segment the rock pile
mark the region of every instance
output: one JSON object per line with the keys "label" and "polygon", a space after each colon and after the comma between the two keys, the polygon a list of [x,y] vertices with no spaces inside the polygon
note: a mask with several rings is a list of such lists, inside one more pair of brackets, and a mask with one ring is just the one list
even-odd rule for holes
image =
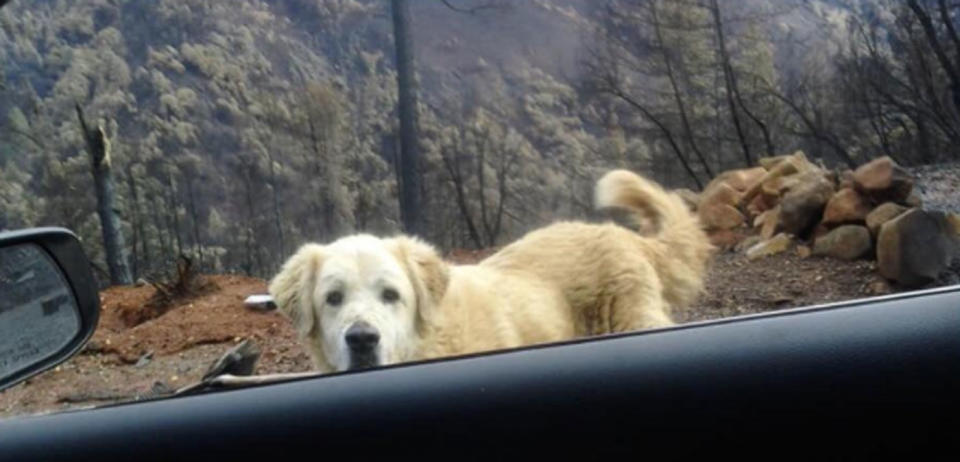
{"label": "rock pile", "polygon": [[801,257],[818,256],[850,260],[875,257],[880,275],[905,287],[919,287],[934,281],[960,247],[960,214],[924,209],[920,196],[914,190],[914,178],[888,156],[875,159],[854,170],[834,171],[809,161],[802,151],[793,154],[760,159],[757,167],[728,171],[718,175],[700,194],[687,190],[676,191],[697,214],[716,245],[724,249],[742,251],[752,260],[786,251],[793,247]]}

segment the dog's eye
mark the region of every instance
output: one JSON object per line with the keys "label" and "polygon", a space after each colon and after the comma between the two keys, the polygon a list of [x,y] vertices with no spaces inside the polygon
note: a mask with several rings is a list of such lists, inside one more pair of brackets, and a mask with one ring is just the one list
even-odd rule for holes
{"label": "dog's eye", "polygon": [[399,299],[399,295],[397,291],[391,288],[388,288],[383,290],[382,294],[382,298],[385,302],[390,303],[397,301]]}
{"label": "dog's eye", "polygon": [[326,303],[333,306],[337,306],[341,304],[343,298],[343,294],[339,291],[334,291],[327,294],[326,299]]}

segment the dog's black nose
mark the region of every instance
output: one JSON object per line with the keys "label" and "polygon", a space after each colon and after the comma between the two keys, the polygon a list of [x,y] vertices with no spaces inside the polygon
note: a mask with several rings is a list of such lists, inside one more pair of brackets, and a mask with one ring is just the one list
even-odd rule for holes
{"label": "dog's black nose", "polygon": [[345,335],[346,342],[349,348],[354,351],[371,351],[377,346],[380,336],[377,330],[367,323],[361,321],[353,324],[347,331]]}

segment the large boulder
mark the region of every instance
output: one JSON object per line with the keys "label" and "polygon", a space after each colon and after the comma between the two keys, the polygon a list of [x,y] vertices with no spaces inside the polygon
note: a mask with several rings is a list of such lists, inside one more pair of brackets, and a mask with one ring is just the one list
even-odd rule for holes
{"label": "large boulder", "polygon": [[863,223],[870,212],[871,208],[869,201],[864,198],[852,188],[846,188],[839,191],[830,199],[825,208],[822,221],[826,225],[836,225],[850,223]]}
{"label": "large boulder", "polygon": [[877,236],[883,224],[895,218],[904,212],[908,210],[908,208],[892,202],[886,202],[877,207],[866,216],[865,220],[867,227],[873,236]]}
{"label": "large boulder", "polygon": [[872,247],[871,235],[866,227],[857,225],[843,225],[816,239],[813,250],[814,255],[831,257],[846,260],[853,260],[868,254]]}
{"label": "large boulder", "polygon": [[874,160],[863,165],[856,169],[853,175],[854,185],[857,190],[878,202],[889,201],[904,203],[912,192],[914,181],[910,175],[889,157],[885,156]]}
{"label": "large boulder", "polygon": [[881,227],[877,242],[877,258],[878,268],[882,276],[908,287],[919,287],[934,281],[937,277],[948,265],[956,249],[956,237],[947,217],[943,213],[929,212],[918,209],[912,209],[885,223]]}
{"label": "large boulder", "polygon": [[780,210],[779,223],[784,231],[799,236],[805,235],[820,221],[824,208],[834,193],[834,184],[820,172],[815,170],[803,175],[803,180],[795,187],[785,194],[780,204]]}

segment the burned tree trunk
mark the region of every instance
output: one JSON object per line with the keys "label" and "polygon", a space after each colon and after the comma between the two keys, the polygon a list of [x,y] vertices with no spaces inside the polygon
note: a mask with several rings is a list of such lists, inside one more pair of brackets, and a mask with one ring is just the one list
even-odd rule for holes
{"label": "burned tree trunk", "polygon": [[724,28],[719,4],[717,0],[712,0],[710,6],[711,13],[713,17],[717,38],[717,43],[718,53],[721,61],[720,63],[724,76],[726,91],[726,96],[732,121],[744,155],[745,166],[749,167],[753,165],[753,161],[750,149],[750,145],[740,120],[735,100],[742,101],[739,94],[739,90],[729,54],[726,45],[726,38],[724,32]]}
{"label": "burned tree trunk", "polygon": [[127,179],[130,197],[130,211],[133,222],[133,229],[132,256],[131,260],[132,270],[132,277],[136,278],[150,268],[151,260],[147,243],[148,240],[145,231],[145,218],[140,206],[139,195],[133,164],[129,164],[127,170]]}
{"label": "burned tree trunk", "polygon": [[651,2],[650,7],[657,44],[664,64],[666,75],[670,84],[681,122],[684,133],[690,146],[703,168],[708,177],[713,177],[714,175],[703,153],[698,146],[695,133],[691,125],[687,110],[674,68],[672,57],[666,46],[662,31],[662,25],[657,12],[657,6],[656,2]]}
{"label": "burned tree trunk", "polygon": [[167,188],[167,207],[168,211],[167,216],[168,226],[173,230],[176,244],[177,254],[183,254],[183,238],[182,240],[178,211],[179,206],[176,197],[178,191],[173,176],[172,167],[168,167],[166,172]]}
{"label": "burned tree trunk", "polygon": [[410,7],[407,0],[392,0],[392,14],[396,55],[398,94],[398,109],[400,125],[400,144],[401,148],[399,169],[401,182],[400,195],[400,211],[405,231],[412,234],[423,233],[421,211],[421,182],[419,166],[418,107],[417,83],[414,69],[415,61],[410,26]]}
{"label": "burned tree trunk", "polygon": [[278,240],[280,255],[286,256],[286,246],[283,228],[283,215],[280,202],[273,155],[271,150],[267,150],[267,159],[269,163],[269,185],[272,193],[273,205],[274,219]]}
{"label": "burned tree trunk", "polygon": [[[919,4],[917,0],[908,0],[907,5],[913,12],[922,27],[930,47],[933,51],[950,81],[950,88],[953,104],[956,110],[960,111],[960,69],[948,56],[945,48],[938,37],[938,33],[931,17],[927,12],[924,7]],[[944,18],[945,22],[953,29],[948,13]]]}
{"label": "burned tree trunk", "polygon": [[457,205],[468,231],[471,240],[477,249],[483,248],[483,243],[477,227],[474,222],[467,203],[467,196],[464,179],[460,163],[460,152],[455,152],[449,155],[445,148],[441,152],[441,158],[450,176],[454,189]]}
{"label": "burned tree trunk", "polygon": [[201,236],[200,225],[200,220],[196,203],[196,196],[194,191],[193,182],[194,181],[192,176],[187,176],[186,178],[188,197],[189,200],[188,205],[191,216],[194,250],[198,259],[198,267],[202,270],[204,266],[203,244]]}
{"label": "burned tree trunk", "polygon": [[102,126],[91,128],[87,125],[81,106],[76,104],[76,110],[90,156],[97,201],[97,211],[100,219],[108,268],[112,285],[131,284],[132,280],[128,265],[123,252],[125,245],[118,214],[114,204],[115,200],[114,184],[111,170],[110,151],[110,146]]}

